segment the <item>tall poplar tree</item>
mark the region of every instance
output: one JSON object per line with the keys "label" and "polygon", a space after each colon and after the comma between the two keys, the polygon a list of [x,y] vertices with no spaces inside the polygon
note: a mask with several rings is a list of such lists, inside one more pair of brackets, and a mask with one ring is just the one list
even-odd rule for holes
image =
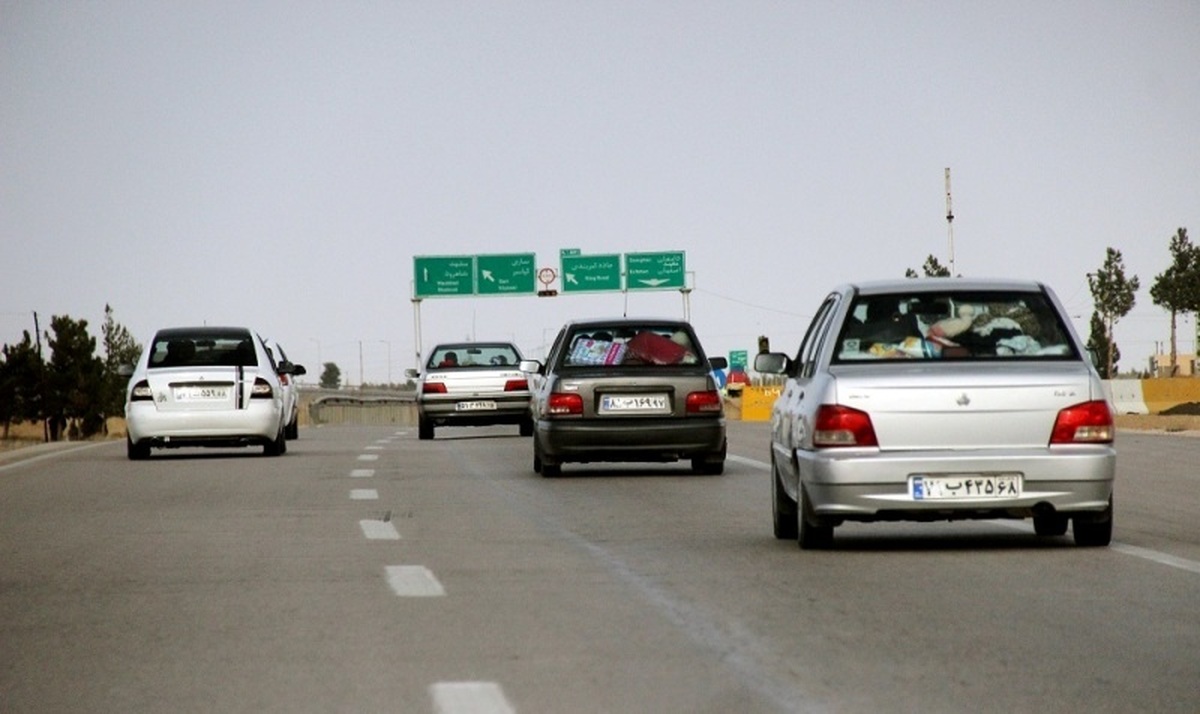
{"label": "tall poplar tree", "polygon": [[1132,310],[1136,300],[1135,295],[1140,286],[1137,275],[1127,278],[1121,252],[1111,247],[1107,247],[1104,264],[1097,272],[1088,274],[1089,289],[1093,297],[1095,308],[1104,325],[1104,336],[1107,346],[1105,366],[1105,378],[1110,379],[1115,376],[1114,369],[1116,348],[1113,335],[1115,324]]}

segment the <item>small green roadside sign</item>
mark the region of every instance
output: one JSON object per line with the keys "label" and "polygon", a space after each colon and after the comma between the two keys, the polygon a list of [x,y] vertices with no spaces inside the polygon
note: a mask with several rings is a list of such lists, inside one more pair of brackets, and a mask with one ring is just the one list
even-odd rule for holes
{"label": "small green roadside sign", "polygon": [[670,252],[625,253],[626,290],[641,290],[680,289],[685,288],[685,255],[683,251],[674,251]]}

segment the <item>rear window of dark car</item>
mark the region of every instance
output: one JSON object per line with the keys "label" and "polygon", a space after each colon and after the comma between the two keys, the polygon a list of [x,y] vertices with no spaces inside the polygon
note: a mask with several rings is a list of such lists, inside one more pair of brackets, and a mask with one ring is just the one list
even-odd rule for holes
{"label": "rear window of dark car", "polygon": [[940,293],[892,293],[855,296],[837,339],[833,359],[835,363],[926,360],[1076,360],[1079,355],[1058,311],[1042,292],[1008,291],[968,292],[948,291]]}
{"label": "rear window of dark car", "polygon": [[252,336],[247,333],[199,334],[182,334],[175,332],[156,336],[151,346],[148,367],[153,368],[227,366],[257,366],[257,357],[252,341]]}
{"label": "rear window of dark car", "polygon": [[660,325],[623,325],[593,326],[575,331],[569,335],[563,351],[562,364],[566,367],[607,367],[630,366],[658,367],[701,364],[702,354],[692,334],[682,326]]}

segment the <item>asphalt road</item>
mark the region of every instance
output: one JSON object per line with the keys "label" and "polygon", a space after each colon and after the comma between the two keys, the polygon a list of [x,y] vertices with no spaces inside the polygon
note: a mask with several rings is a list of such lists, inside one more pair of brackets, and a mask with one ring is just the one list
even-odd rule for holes
{"label": "asphalt road", "polygon": [[731,422],[731,458],[724,476],[692,476],[685,465],[565,466],[562,479],[546,480],[532,473],[532,446],[512,429],[441,429],[433,442],[418,442],[414,428],[309,427],[282,458],[263,458],[258,450],[158,452],[147,462],[128,462],[121,442],[39,451],[0,461],[0,711],[5,712],[828,712],[1200,711],[1200,438],[1121,433],[1114,546],[1103,549],[1076,549],[1070,537],[1038,539],[1028,523],[847,525],[837,530],[835,550],[808,552],[771,537],[765,424]]}

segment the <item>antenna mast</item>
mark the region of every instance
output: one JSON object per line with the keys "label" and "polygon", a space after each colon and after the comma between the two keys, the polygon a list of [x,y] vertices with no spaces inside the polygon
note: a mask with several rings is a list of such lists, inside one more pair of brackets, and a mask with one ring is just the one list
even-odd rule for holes
{"label": "antenna mast", "polygon": [[949,269],[952,278],[956,275],[953,230],[953,221],[954,217],[952,212],[950,168],[948,166],[945,170],[946,213],[946,218],[948,226],[949,258]]}

